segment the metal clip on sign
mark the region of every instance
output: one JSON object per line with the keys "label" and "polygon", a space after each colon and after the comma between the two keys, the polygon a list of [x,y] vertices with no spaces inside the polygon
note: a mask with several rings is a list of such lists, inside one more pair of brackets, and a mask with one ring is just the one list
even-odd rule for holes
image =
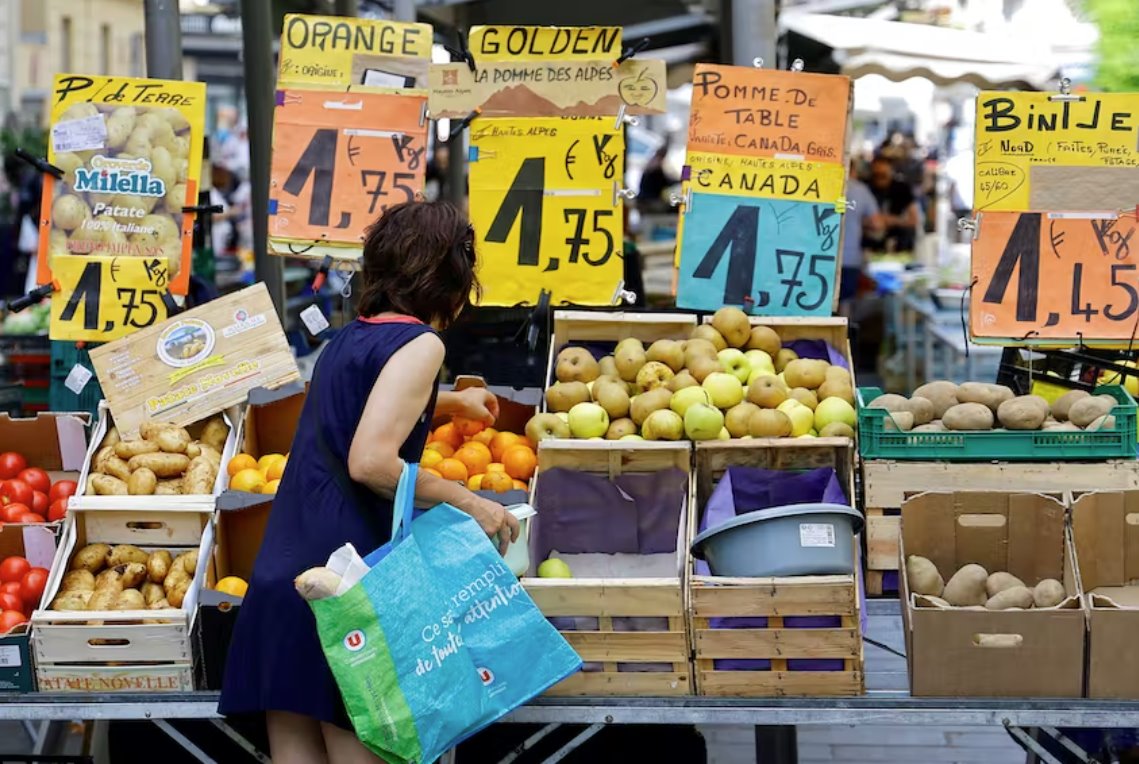
{"label": "metal clip on sign", "polygon": [[1071,80],[1065,77],[1060,80],[1059,86],[1060,92],[1049,96],[1049,101],[1056,102],[1081,102],[1086,100],[1085,96],[1071,93]]}
{"label": "metal clip on sign", "polygon": [[975,219],[964,218],[960,218],[957,223],[958,230],[962,232],[966,231],[970,231],[972,235],[972,239],[975,240],[979,237],[981,222],[981,215],[979,212]]}
{"label": "metal clip on sign", "polygon": [[453,62],[466,62],[471,72],[476,72],[476,65],[474,57],[467,44],[466,35],[461,28],[457,32],[458,45],[454,46],[445,45],[444,48],[450,55]]}
{"label": "metal clip on sign", "polygon": [[636,293],[625,289],[625,282],[623,279],[618,282],[610,302],[614,305],[631,304],[635,302],[637,297]]}
{"label": "metal clip on sign", "polygon": [[615,122],[614,127],[615,131],[619,129],[624,125],[636,126],[640,123],[636,117],[626,114],[627,105],[623,103],[620,107]]}
{"label": "metal clip on sign", "polygon": [[790,71],[795,72],[799,72],[803,71],[804,67],[804,62],[801,58],[797,58],[792,61],[790,67]]}
{"label": "metal clip on sign", "polygon": [[612,206],[616,208],[619,198],[630,200],[636,199],[636,191],[632,189],[620,187],[616,181],[613,181],[613,187]]}
{"label": "metal clip on sign", "polygon": [[669,197],[670,205],[675,207],[680,206],[684,208],[684,211],[690,211],[692,204],[692,189],[688,187],[680,194],[671,193]]}

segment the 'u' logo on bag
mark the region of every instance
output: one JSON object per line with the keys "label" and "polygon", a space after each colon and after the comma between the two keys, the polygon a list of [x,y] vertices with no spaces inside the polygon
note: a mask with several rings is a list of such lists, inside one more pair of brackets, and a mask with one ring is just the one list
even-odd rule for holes
{"label": "'u' logo on bag", "polygon": [[360,630],[353,630],[346,635],[343,641],[344,647],[351,652],[356,652],[362,649],[366,643],[366,638],[364,633]]}
{"label": "'u' logo on bag", "polygon": [[484,686],[488,686],[494,682],[495,676],[488,668],[480,667],[477,670]]}

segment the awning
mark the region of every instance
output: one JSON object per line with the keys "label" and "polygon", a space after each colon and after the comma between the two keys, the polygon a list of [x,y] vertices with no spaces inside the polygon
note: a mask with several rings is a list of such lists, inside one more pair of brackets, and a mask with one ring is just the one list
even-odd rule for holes
{"label": "awning", "polygon": [[786,10],[779,18],[780,31],[799,35],[831,49],[831,55],[843,74],[853,77],[876,73],[894,81],[923,77],[939,85],[966,82],[983,89],[1005,88],[1048,89],[1056,86],[1058,68],[1047,45],[1003,36],[925,25],[865,18],[816,14],[797,14]]}

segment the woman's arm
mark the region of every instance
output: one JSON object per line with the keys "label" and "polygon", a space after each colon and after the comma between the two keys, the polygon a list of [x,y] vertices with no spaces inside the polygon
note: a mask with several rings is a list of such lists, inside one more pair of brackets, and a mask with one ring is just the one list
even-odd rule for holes
{"label": "woman's arm", "polygon": [[[438,336],[425,333],[397,351],[382,370],[369,396],[349,449],[348,470],[351,477],[382,496],[393,498],[404,466],[398,452],[427,406],[435,380],[443,361],[444,347]],[[416,482],[415,498],[430,506],[444,501],[471,515],[490,536],[497,536],[501,550],[518,535],[518,522],[501,505],[478,496],[458,484],[421,471]]]}

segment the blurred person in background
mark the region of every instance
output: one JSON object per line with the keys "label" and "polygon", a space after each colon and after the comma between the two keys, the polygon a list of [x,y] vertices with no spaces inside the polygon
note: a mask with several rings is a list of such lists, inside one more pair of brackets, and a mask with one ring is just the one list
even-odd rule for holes
{"label": "blurred person in background", "polygon": [[885,231],[880,246],[887,252],[908,252],[913,250],[920,221],[920,216],[917,200],[912,186],[903,180],[898,179],[893,163],[886,157],[879,155],[872,160],[870,171],[870,188],[880,210]]}
{"label": "blurred person in background", "polygon": [[646,165],[641,177],[637,198],[638,208],[644,212],[657,213],[669,211],[671,206],[664,196],[665,192],[679,180],[669,174],[665,166],[665,161],[669,148],[667,142],[660,146]]}
{"label": "blurred person in background", "polygon": [[863,272],[863,239],[878,239],[882,233],[882,221],[877,199],[869,187],[857,177],[857,160],[851,160],[846,191],[847,207],[843,216],[843,234],[840,293],[840,314],[851,317],[851,303],[856,296]]}

